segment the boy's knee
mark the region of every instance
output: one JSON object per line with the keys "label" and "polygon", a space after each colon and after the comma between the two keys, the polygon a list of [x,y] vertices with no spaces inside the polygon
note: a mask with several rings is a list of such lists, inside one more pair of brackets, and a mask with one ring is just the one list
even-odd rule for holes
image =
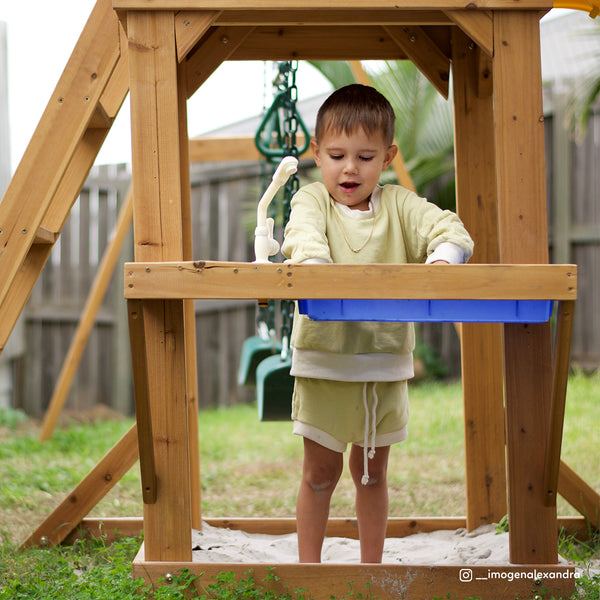
{"label": "boy's knee", "polygon": [[334,489],[340,477],[342,469],[337,465],[314,465],[316,466],[306,469],[305,468],[304,478],[309,487],[315,492],[323,492]]}

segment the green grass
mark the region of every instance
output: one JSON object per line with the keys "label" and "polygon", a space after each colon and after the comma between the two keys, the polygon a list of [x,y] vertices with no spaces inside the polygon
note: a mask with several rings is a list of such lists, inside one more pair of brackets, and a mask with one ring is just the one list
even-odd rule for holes
{"label": "green grass", "polygon": [[[13,410],[0,413],[0,598],[92,598],[117,600],[149,597],[149,591],[134,597],[133,590],[140,584],[131,580],[131,562],[141,540],[128,538],[108,547],[102,540],[77,542],[74,546],[43,550],[35,549],[17,552],[18,545],[132,425],[132,419],[100,421],[89,424],[73,423],[57,430],[50,442],[38,442],[39,426]],[[302,441],[291,433],[291,423],[258,423],[254,406],[244,405],[201,412],[200,423],[203,517],[293,516],[302,459]],[[465,514],[463,419],[460,385],[425,382],[410,387],[411,416],[409,440],[391,449],[389,472],[391,516],[456,516]],[[569,383],[562,458],[595,489],[600,489],[598,424],[600,420],[600,375],[573,374]],[[142,510],[138,467],[133,468],[93,510],[91,516],[141,516]],[[560,551],[583,565],[599,555],[600,539],[592,539],[587,545],[563,535]],[[333,498],[331,516],[353,516],[353,485],[346,471]],[[580,598],[599,599],[600,577],[579,580]],[[245,583],[235,582],[218,598],[265,597],[236,595],[236,586],[263,587],[249,575]],[[178,587],[186,584],[185,578],[159,591],[163,598],[184,598]],[[367,590],[348,590],[343,597],[368,598]],[[578,514],[560,498],[559,515]],[[301,600],[302,591],[289,590],[289,598]]]}

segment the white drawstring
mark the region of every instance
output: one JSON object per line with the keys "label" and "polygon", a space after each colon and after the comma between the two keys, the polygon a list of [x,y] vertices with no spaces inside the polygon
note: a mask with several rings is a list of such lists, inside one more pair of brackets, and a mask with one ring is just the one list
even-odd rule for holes
{"label": "white drawstring", "polygon": [[[369,411],[367,397],[367,382],[365,382],[363,388],[363,401],[365,412],[365,425],[364,430],[363,453],[364,464],[363,471],[364,471],[361,480],[362,485],[367,485],[369,481],[368,466],[368,459],[372,459],[375,455],[376,421],[376,411],[378,403],[378,398],[375,387],[377,383],[373,383],[373,393],[374,399],[371,411],[371,418],[369,418]],[[368,447],[369,429],[371,429],[371,448],[369,451]]]}

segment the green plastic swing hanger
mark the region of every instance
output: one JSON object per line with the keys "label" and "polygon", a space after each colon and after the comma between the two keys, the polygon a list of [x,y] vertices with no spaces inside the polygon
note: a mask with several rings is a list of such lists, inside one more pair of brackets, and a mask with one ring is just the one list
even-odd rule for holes
{"label": "green plastic swing hanger", "polygon": [[[279,67],[279,73],[275,83],[280,90],[265,113],[255,136],[255,144],[260,153],[270,162],[277,162],[287,155],[298,156],[307,151],[310,146],[310,133],[300,114],[296,111],[297,93],[297,88],[294,81],[289,86],[287,76],[295,74],[295,68],[289,63],[282,63]],[[296,132],[299,128],[304,135],[304,144],[300,149],[296,145]],[[282,124],[281,113],[287,115]],[[293,139],[289,139],[291,131]]]}

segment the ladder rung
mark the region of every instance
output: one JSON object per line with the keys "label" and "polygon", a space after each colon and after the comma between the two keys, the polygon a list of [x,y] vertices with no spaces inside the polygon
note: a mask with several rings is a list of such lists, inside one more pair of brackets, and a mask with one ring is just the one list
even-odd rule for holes
{"label": "ladder rung", "polygon": [[33,243],[38,244],[53,245],[58,238],[58,233],[49,230],[43,227],[40,227],[37,232]]}

